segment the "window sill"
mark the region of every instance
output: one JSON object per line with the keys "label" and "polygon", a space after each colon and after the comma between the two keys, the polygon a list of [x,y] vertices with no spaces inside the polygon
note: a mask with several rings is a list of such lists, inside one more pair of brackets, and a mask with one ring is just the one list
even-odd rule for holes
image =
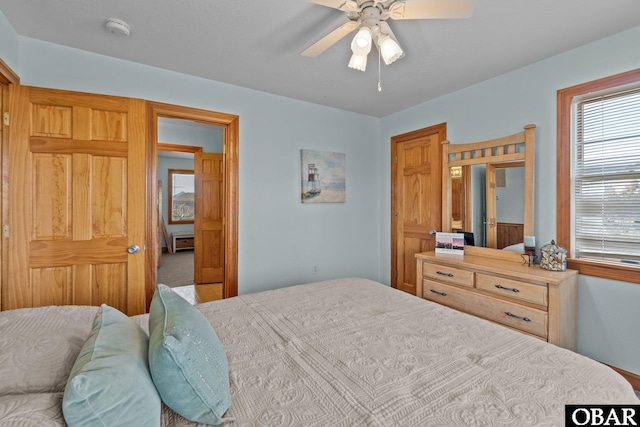
{"label": "window sill", "polygon": [[640,267],[614,264],[589,260],[572,259],[568,259],[567,264],[568,268],[578,270],[580,274],[597,277],[640,284]]}

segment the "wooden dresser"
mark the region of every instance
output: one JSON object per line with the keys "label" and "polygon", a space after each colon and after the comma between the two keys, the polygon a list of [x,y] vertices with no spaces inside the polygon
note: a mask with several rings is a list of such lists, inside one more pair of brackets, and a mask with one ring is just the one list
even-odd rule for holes
{"label": "wooden dresser", "polygon": [[574,351],[576,350],[577,309],[577,271],[569,270],[562,272],[550,271],[516,261],[479,255],[446,255],[429,252],[416,254],[417,262],[417,296],[481,317]]}

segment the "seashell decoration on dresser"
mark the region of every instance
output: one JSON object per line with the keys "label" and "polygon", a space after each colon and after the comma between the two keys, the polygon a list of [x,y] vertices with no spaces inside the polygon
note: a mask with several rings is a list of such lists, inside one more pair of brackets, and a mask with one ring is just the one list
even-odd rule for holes
{"label": "seashell decoration on dresser", "polygon": [[567,250],[559,245],[556,245],[555,240],[552,240],[550,244],[545,245],[541,247],[540,263],[539,264],[541,268],[552,271],[565,271],[567,267]]}

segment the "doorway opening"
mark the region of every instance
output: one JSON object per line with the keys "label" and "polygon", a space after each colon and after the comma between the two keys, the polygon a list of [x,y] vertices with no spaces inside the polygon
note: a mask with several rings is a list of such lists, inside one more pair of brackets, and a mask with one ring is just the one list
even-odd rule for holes
{"label": "doorway opening", "polygon": [[[223,284],[221,281],[210,283],[197,283],[196,276],[200,282],[205,279],[196,269],[203,269],[202,245],[195,246],[195,238],[199,230],[194,229],[197,222],[201,228],[202,221],[198,221],[204,212],[211,210],[212,206],[204,206],[214,201],[207,197],[196,197],[196,182],[194,170],[196,153],[223,153],[222,127],[185,120],[159,117],[158,122],[158,152],[158,232],[159,236],[157,282],[170,286],[191,303],[207,302],[213,300],[222,299]],[[223,205],[222,194],[218,194],[215,204]],[[195,206],[196,198],[200,201],[197,219]],[[223,263],[224,253],[218,254],[219,264]]]}
{"label": "doorway opening", "polygon": [[[238,116],[186,107],[149,102],[150,133],[147,153],[149,173],[147,177],[149,221],[147,225],[147,247],[154,248],[147,261],[147,301],[150,302],[158,282],[158,265],[162,265],[163,252],[192,252],[194,260],[194,283],[202,283],[200,301],[232,297],[237,295],[238,177]],[[201,184],[206,190],[215,186],[207,185],[210,170],[216,170],[219,191],[206,194],[214,194],[218,204],[218,222],[212,226],[207,215],[212,210],[206,207],[202,209],[199,223],[197,207],[193,224],[186,221],[173,221],[176,229],[169,228],[169,194],[168,177],[169,169],[194,170],[194,176],[205,176]],[[188,203],[195,205],[209,203],[211,198],[198,201],[198,183],[191,196],[188,190],[176,195],[185,211],[189,211]],[[218,262],[213,276],[211,265],[205,265],[199,277],[197,273],[198,257],[201,265],[214,259]],[[185,167],[168,168],[169,163],[177,166],[177,162],[192,162]],[[218,258],[215,253],[222,254]]]}

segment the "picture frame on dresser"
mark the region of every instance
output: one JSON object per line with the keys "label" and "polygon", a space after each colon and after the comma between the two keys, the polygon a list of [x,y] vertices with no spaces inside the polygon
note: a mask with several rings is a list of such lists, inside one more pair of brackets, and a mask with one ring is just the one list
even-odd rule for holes
{"label": "picture frame on dresser", "polygon": [[437,232],[435,239],[436,240],[435,247],[435,253],[445,253],[462,255],[464,252],[465,241],[464,234],[458,233],[445,233]]}

